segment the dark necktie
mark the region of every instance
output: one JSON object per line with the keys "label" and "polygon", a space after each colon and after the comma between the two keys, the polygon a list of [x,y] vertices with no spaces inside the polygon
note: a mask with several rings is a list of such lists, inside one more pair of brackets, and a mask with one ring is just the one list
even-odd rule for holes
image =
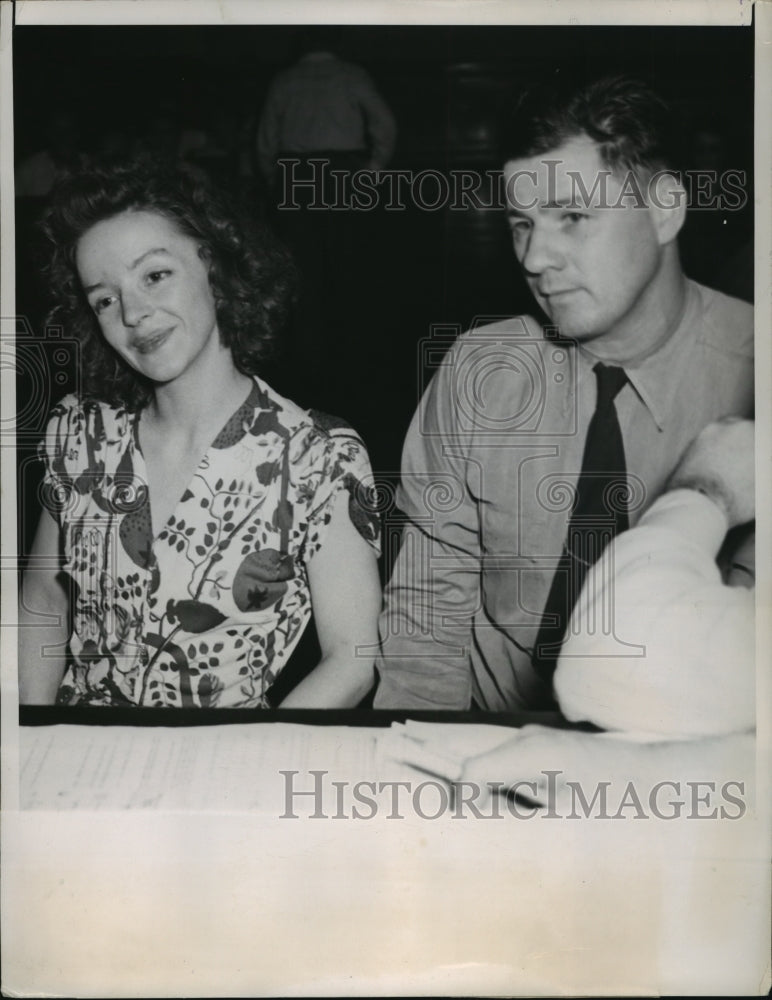
{"label": "dark necktie", "polygon": [[545,606],[533,653],[533,665],[546,684],[550,683],[573,607],[577,600],[588,569],[594,564],[609,541],[628,527],[627,484],[624,445],[614,402],[615,398],[628,379],[622,368],[598,363],[593,368],[597,381],[597,404],[588,428],[581,469],[566,538]]}

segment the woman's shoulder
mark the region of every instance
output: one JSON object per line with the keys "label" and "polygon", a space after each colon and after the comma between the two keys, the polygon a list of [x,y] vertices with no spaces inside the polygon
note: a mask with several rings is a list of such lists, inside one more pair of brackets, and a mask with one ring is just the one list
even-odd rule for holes
{"label": "woman's shoulder", "polygon": [[255,420],[261,423],[269,423],[260,414],[270,414],[270,422],[281,429],[291,439],[301,439],[314,438],[323,443],[335,438],[349,438],[361,442],[361,438],[346,420],[314,409],[306,409],[279,393],[255,375],[254,379],[255,387],[249,398],[249,403]]}
{"label": "woman's shoulder", "polygon": [[74,392],[70,392],[55,403],[51,410],[51,416],[90,416],[95,413],[100,413],[104,416],[112,416],[116,418],[129,415],[131,411],[127,407],[114,403],[107,403],[103,400],[87,396],[80,396]]}
{"label": "woman's shoulder", "polygon": [[257,376],[254,377],[255,388],[251,397],[256,404],[256,410],[271,411],[276,414],[282,426],[288,429],[294,429],[310,426],[309,412],[294,401],[284,396]]}
{"label": "woman's shoulder", "polygon": [[68,394],[51,409],[45,431],[38,447],[38,455],[44,462],[50,474],[60,477],[75,477],[86,471],[91,475],[104,470],[104,465],[108,452],[116,463],[127,450],[130,439],[132,415],[126,408],[79,396],[75,394]]}
{"label": "woman's shoulder", "polygon": [[130,431],[132,415],[127,408],[70,393],[57,402],[49,413],[45,433],[46,438],[60,440],[73,437],[106,438],[114,439],[124,437]]}
{"label": "woman's shoulder", "polygon": [[361,442],[361,437],[351,425],[343,418],[315,409],[310,409],[308,415],[314,428],[318,433],[328,438],[349,438]]}
{"label": "woman's shoulder", "polygon": [[98,424],[105,428],[112,427],[119,431],[127,429],[130,423],[132,414],[126,407],[71,393],[65,396],[54,405],[49,414],[49,429],[53,425],[72,427],[80,425],[87,427]]}
{"label": "woman's shoulder", "polygon": [[347,508],[353,525],[377,551],[380,527],[373,489],[370,461],[362,439],[346,420],[315,409],[304,409],[277,393],[257,378],[255,384],[260,395],[252,434],[259,425],[264,430],[277,432],[285,437],[288,481],[295,508],[303,508],[304,514],[299,518],[314,526],[314,541],[306,543],[305,554],[307,559],[319,545],[322,531],[329,524],[333,502],[340,492],[347,492],[349,497]]}

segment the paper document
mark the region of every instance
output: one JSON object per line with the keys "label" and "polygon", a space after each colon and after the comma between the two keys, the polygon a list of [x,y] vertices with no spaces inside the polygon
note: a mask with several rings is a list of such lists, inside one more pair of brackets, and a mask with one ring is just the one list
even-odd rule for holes
{"label": "paper document", "polygon": [[345,781],[372,776],[376,769],[376,731],[371,729],[263,723],[186,727],[128,727],[59,725],[47,727],[20,727],[20,801],[23,809],[204,809],[216,811],[267,809],[273,811],[280,806],[287,780],[281,771],[296,770],[299,783],[311,770],[322,770]]}
{"label": "paper document", "polygon": [[433,776],[452,784],[461,777],[464,761],[513,738],[517,731],[507,727],[458,723],[426,723],[409,720],[387,729],[281,723],[235,724],[187,727],[153,727],[60,725],[19,728],[20,765],[20,802],[22,809],[75,809],[108,810],[142,809],[281,812],[288,800],[295,807],[317,808],[312,791],[327,810],[341,809],[342,794],[333,784],[351,786]]}
{"label": "paper document", "polygon": [[444,778],[451,783],[460,779],[465,761],[469,758],[488,751],[512,738],[517,731],[509,727],[480,724],[452,723],[435,723],[407,720],[405,724],[395,723],[380,740],[381,756],[383,760],[391,760]]}

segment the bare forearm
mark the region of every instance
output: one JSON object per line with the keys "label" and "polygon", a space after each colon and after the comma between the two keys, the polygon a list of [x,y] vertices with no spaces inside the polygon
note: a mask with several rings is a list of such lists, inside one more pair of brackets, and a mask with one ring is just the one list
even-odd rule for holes
{"label": "bare forearm", "polygon": [[19,680],[19,704],[53,704],[66,666],[65,645],[68,637],[66,628],[59,626],[24,625],[23,621],[20,625],[18,674]]}
{"label": "bare forearm", "polygon": [[19,650],[18,671],[20,704],[53,704],[66,666],[66,645],[68,640],[67,603],[62,594],[56,591],[46,592],[25,581],[19,612]]}
{"label": "bare forearm", "polygon": [[[622,760],[631,767],[639,767],[645,776],[654,781],[670,776],[669,771],[682,778],[694,780],[710,779],[718,781],[750,776],[753,770],[755,749],[754,735],[749,732],[725,736],[641,744],[629,743],[623,747]],[[615,740],[608,748],[609,761],[615,760],[620,770],[624,766],[620,758],[620,743]]]}
{"label": "bare forearm", "polygon": [[373,656],[358,657],[339,653],[323,657],[317,667],[293,689],[280,705],[280,708],[307,709],[346,708],[355,707],[372,688],[374,681]]}

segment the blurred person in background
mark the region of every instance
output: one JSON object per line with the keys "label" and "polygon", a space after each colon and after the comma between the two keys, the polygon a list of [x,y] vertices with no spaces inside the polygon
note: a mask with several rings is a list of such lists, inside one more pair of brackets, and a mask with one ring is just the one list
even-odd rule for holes
{"label": "blurred person in background", "polygon": [[297,321],[293,330],[293,352],[300,364],[294,375],[301,377],[304,391],[312,398],[324,397],[324,385],[332,386],[333,395],[342,390],[341,375],[361,337],[362,309],[368,309],[375,256],[371,213],[356,210],[351,204],[350,177],[360,171],[372,171],[372,178],[391,161],[396,141],[396,123],[392,113],[366,70],[337,56],[334,30],[319,27],[303,30],[297,41],[298,60],[272,80],[260,115],[256,144],[258,165],[276,207],[276,227],[296,256],[302,277]]}

